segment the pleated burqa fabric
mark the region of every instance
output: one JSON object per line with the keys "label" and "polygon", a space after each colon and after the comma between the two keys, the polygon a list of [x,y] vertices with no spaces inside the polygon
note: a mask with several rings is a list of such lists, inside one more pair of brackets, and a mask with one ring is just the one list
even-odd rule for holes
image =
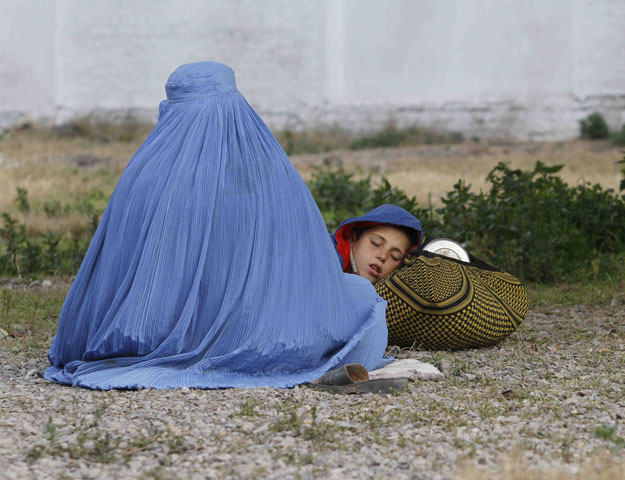
{"label": "pleated burqa fabric", "polygon": [[130,388],[156,388],[289,387],[309,381],[342,364],[356,362],[370,369],[381,366],[386,345],[385,303],[365,278],[342,273],[320,212],[306,186],[265,124],[236,89],[233,70],[219,63],[204,62],[180,66],[166,83],[167,100],[161,103],[157,125],[133,157],[117,185],[61,311],[58,329],[48,354],[51,365],[44,377],[55,382],[97,389]]}

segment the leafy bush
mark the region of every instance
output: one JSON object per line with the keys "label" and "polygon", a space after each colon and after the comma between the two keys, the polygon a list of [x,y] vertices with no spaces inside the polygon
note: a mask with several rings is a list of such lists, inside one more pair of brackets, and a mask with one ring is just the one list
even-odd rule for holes
{"label": "leafy bush", "polygon": [[530,171],[512,169],[500,162],[488,175],[489,191],[476,193],[460,179],[443,200],[443,207],[436,210],[419,206],[415,198],[392,186],[384,178],[378,186],[372,186],[370,177],[356,179],[340,165],[332,165],[326,162],[314,175],[309,186],[331,231],[344,219],[361,214],[384,203],[394,203],[406,209],[422,220],[426,237],[447,237],[466,243],[471,252],[498,267],[517,275],[525,280],[550,283],[566,279],[578,279],[580,275],[591,275],[618,270],[622,275],[625,256],[625,197],[598,185],[585,184],[570,188],[557,174],[563,166],[547,166],[540,162]]}
{"label": "leafy bush", "polygon": [[42,274],[74,274],[80,265],[90,242],[93,231],[92,225],[87,227],[84,231],[63,233],[57,232],[27,234],[26,226],[20,223],[5,211],[2,215],[3,224],[0,230],[0,275],[35,276]]}
{"label": "leafy bush", "polygon": [[593,140],[600,139],[606,139],[609,135],[609,129],[605,120],[601,114],[597,112],[594,112],[579,122],[580,126],[580,137]]}
{"label": "leafy bush", "polygon": [[372,185],[371,176],[357,180],[354,173],[346,171],[341,163],[333,164],[327,160],[317,168],[308,184],[310,190],[322,213],[328,229],[332,232],[339,223],[347,218],[360,215],[380,205],[387,203],[398,205],[421,219],[425,227],[435,231],[438,225],[433,217],[434,213],[431,208],[427,209],[419,207],[415,197],[410,197],[402,190],[391,186],[387,179],[383,178],[379,185]]}
{"label": "leafy bush", "polygon": [[[570,187],[557,175],[563,166],[548,166],[538,161],[532,170],[512,169],[501,162],[486,176],[490,188],[486,191],[475,192],[460,179],[442,200],[443,206],[437,209],[422,206],[404,191],[393,186],[383,177],[379,183],[372,182],[371,176],[359,178],[340,164],[327,161],[316,170],[308,184],[331,232],[345,218],[359,215],[384,203],[396,204],[409,211],[422,221],[426,238],[447,237],[467,244],[469,250],[480,258],[525,280],[544,283],[566,280],[594,282],[603,274],[625,280],[625,195],[588,183]],[[66,232],[34,232],[7,212],[2,213],[0,219],[0,275],[74,274],[78,269],[96,227],[106,199],[102,192],[93,190],[81,199],[67,204],[51,201],[29,209],[28,217],[39,214],[54,217],[69,213],[82,215],[83,222]],[[19,190],[16,207],[28,203],[27,191]],[[625,165],[622,174],[621,190],[625,190]]]}
{"label": "leafy bush", "polygon": [[[97,226],[99,218],[99,212],[89,199],[98,198],[101,192],[92,192],[74,206],[67,205],[61,206],[59,201],[43,202],[42,211],[47,216],[63,216],[73,211],[84,214],[84,225],[79,225],[66,232],[34,232],[29,230],[26,225],[6,212],[1,213],[0,242],[0,275],[35,276],[41,274],[73,274],[78,269]],[[18,187],[15,203],[20,213],[36,213],[30,207],[25,209],[23,205],[30,205],[27,190]]]}
{"label": "leafy bush", "polygon": [[30,204],[27,195],[27,190],[23,188],[17,187],[16,191],[17,195],[16,200],[15,198],[15,203],[19,211],[23,213],[28,213],[30,210]]}
{"label": "leafy bush", "polygon": [[550,282],[569,276],[602,256],[625,251],[625,199],[598,185],[584,184],[571,188],[556,175],[563,166],[547,166],[538,161],[532,171],[513,170],[501,162],[489,173],[487,179],[491,186],[488,192],[474,193],[460,181],[443,201],[445,207],[439,210],[444,229],[451,238],[468,242],[470,249],[495,265],[531,281]]}

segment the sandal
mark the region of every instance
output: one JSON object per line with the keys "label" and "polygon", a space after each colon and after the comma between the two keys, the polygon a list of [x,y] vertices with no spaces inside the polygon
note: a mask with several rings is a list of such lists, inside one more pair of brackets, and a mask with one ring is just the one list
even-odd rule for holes
{"label": "sandal", "polygon": [[370,379],[369,374],[365,367],[359,364],[348,364],[329,371],[318,379],[305,385],[311,388],[332,393],[352,394],[357,393],[389,393],[402,390],[406,388],[408,383],[408,378],[390,378]]}

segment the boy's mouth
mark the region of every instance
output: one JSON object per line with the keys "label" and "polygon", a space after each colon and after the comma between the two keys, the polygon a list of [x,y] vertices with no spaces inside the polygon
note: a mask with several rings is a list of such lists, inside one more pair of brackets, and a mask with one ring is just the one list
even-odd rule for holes
{"label": "boy's mouth", "polygon": [[368,267],[370,274],[376,278],[379,278],[381,274],[381,266],[378,265],[374,263],[375,264],[370,264]]}

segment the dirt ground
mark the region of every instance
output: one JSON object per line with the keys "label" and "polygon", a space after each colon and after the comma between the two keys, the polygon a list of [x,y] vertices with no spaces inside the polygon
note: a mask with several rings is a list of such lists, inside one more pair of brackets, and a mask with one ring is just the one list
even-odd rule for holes
{"label": "dirt ground", "polygon": [[[286,390],[256,389],[207,391],[183,389],[100,392],[59,386],[39,377],[47,365],[44,348],[26,350],[21,343],[28,340],[29,331],[0,340],[0,466],[3,478],[338,478],[458,479],[498,478],[526,480],[536,478],[625,479],[625,309],[621,306],[597,308],[573,306],[534,309],[514,334],[494,347],[456,352],[390,349],[397,358],[414,358],[438,366],[445,376],[441,382],[421,381],[410,383],[407,390],[390,395],[334,395],[301,387]],[[69,286],[63,282],[50,286],[62,295]],[[20,286],[36,294],[42,285]],[[46,333],[50,339],[55,328]]]}

